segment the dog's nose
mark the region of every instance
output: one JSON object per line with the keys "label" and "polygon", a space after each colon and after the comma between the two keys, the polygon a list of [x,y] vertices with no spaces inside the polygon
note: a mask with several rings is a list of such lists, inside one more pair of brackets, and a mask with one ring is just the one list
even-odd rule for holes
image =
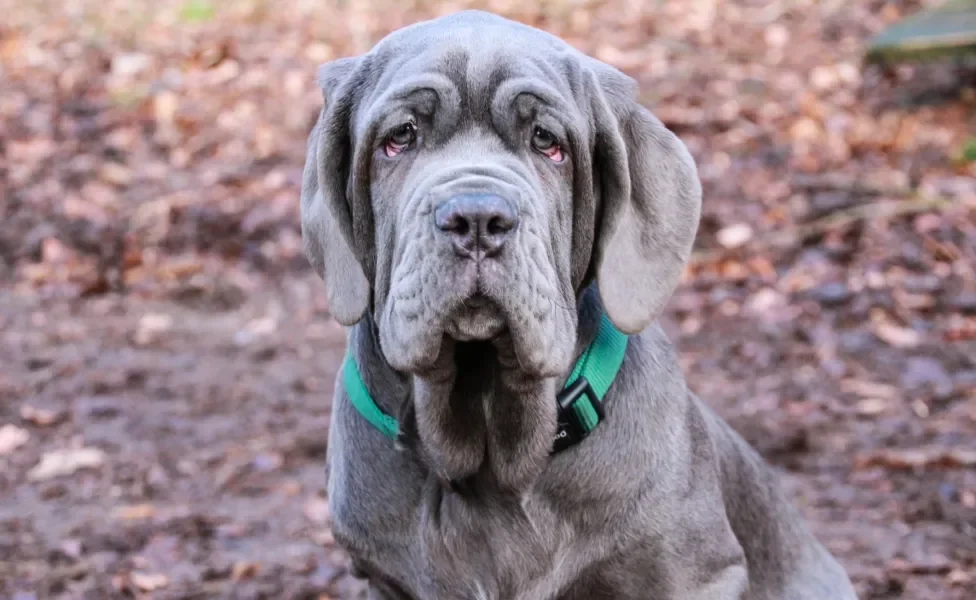
{"label": "dog's nose", "polygon": [[487,194],[471,194],[452,197],[436,208],[434,216],[437,228],[450,236],[456,252],[464,257],[472,257],[479,252],[486,256],[491,256],[498,253],[515,230],[518,223],[517,213],[511,202],[499,196]]}

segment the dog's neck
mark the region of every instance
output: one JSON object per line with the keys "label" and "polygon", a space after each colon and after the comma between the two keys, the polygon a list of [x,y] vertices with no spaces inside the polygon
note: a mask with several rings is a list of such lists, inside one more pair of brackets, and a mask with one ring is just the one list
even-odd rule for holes
{"label": "dog's neck", "polygon": [[[441,393],[449,394],[453,420],[446,435],[464,439],[483,437],[492,433],[483,431],[492,421],[483,414],[483,405],[474,399],[489,397],[492,402],[506,402],[514,406],[521,406],[527,403],[556,402],[555,392],[560,389],[575,363],[595,338],[599,326],[601,306],[596,292],[591,286],[581,293],[578,302],[578,330],[573,363],[568,364],[561,376],[548,381],[533,379],[520,373],[517,367],[513,369],[514,353],[509,346],[489,343],[450,344],[450,352],[445,358],[451,362],[443,368],[451,373],[449,388]],[[381,348],[378,327],[371,314],[367,316],[351,330],[349,339],[350,349],[359,367],[364,382],[369,390],[383,390],[382,394],[373,394],[373,400],[385,413],[396,416],[400,427],[399,445],[418,454],[424,463],[438,462],[424,459],[426,451],[417,429],[415,398],[431,394],[431,377],[419,378],[410,374],[396,371],[385,358]],[[505,428],[518,427],[518,423],[507,424]],[[472,448],[471,452],[484,451]]]}

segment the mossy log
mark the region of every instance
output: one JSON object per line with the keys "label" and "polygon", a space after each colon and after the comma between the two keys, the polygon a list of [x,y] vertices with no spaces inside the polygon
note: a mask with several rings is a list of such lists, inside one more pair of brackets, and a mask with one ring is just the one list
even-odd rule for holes
{"label": "mossy log", "polygon": [[976,56],[976,0],[949,0],[942,5],[921,11],[894,24],[882,32],[869,43],[865,58],[868,63],[887,63],[910,60],[925,60],[951,56]]}

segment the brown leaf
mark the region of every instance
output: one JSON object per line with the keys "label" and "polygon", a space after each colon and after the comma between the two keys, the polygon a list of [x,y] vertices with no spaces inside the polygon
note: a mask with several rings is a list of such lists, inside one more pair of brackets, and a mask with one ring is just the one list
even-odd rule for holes
{"label": "brown leaf", "polygon": [[140,319],[137,329],[134,334],[133,338],[136,343],[140,345],[145,345],[150,343],[162,333],[168,330],[172,327],[173,321],[172,316],[165,314],[155,314],[151,313],[145,315]]}
{"label": "brown leaf", "polygon": [[921,335],[917,332],[913,330],[901,327],[888,323],[878,323],[874,325],[873,330],[877,337],[891,346],[899,348],[914,348],[920,345],[921,341]]}
{"label": "brown leaf", "polygon": [[930,468],[938,469],[970,468],[976,465],[976,450],[928,448],[916,448],[914,449],[886,449],[874,451],[858,456],[855,462],[855,467],[860,469],[876,467],[907,471]]}
{"label": "brown leaf", "polygon": [[17,427],[11,424],[7,424],[0,428],[0,455],[9,454],[24,444],[29,440],[30,435],[28,431]]}
{"label": "brown leaf", "polygon": [[753,236],[753,231],[752,227],[744,223],[739,223],[724,228],[717,232],[716,239],[720,245],[728,249],[739,247],[751,240]]}
{"label": "brown leaf", "polygon": [[117,186],[125,186],[132,182],[133,175],[132,170],[121,164],[113,162],[106,162],[99,170],[99,175],[102,180]]}
{"label": "brown leaf", "polygon": [[857,403],[856,410],[859,415],[866,416],[876,416],[885,412],[888,407],[888,403],[886,400],[879,398],[865,398]]}
{"label": "brown leaf", "polygon": [[204,267],[203,263],[197,258],[185,258],[187,259],[170,261],[162,264],[157,271],[161,279],[174,280],[179,280],[186,279],[203,271]]}
{"label": "brown leaf", "polygon": [[873,333],[880,339],[892,347],[905,349],[918,347],[922,342],[922,335],[914,330],[899,326],[892,322],[880,311],[876,311],[871,314],[871,325]]}
{"label": "brown leaf", "polygon": [[113,517],[117,519],[126,521],[150,519],[155,515],[155,507],[151,504],[145,503],[143,504],[131,505],[116,508],[113,512]]}
{"label": "brown leaf", "polygon": [[143,591],[150,592],[166,587],[169,582],[167,575],[156,573],[151,573],[134,571],[130,575],[130,580],[134,586]]}
{"label": "brown leaf", "polygon": [[247,579],[253,578],[260,570],[260,566],[257,562],[240,561],[235,563],[232,569],[231,576],[233,581],[238,582]]}
{"label": "brown leaf", "polygon": [[65,416],[63,412],[57,411],[52,409],[36,407],[29,404],[22,404],[20,408],[20,415],[23,420],[31,423],[37,426],[46,427],[54,425],[61,421]]}
{"label": "brown leaf", "polygon": [[951,567],[951,562],[944,556],[940,555],[936,555],[920,560],[914,560],[910,561],[900,558],[896,558],[890,561],[888,565],[888,570],[893,572],[917,575],[942,574],[950,573]]}
{"label": "brown leaf", "polygon": [[73,253],[71,250],[67,249],[62,241],[54,237],[50,237],[44,239],[41,243],[41,261],[48,264],[61,263],[68,259]]}
{"label": "brown leaf", "polygon": [[845,379],[840,382],[840,389],[845,392],[868,398],[875,397],[886,400],[891,400],[899,397],[899,391],[897,387],[891,385],[874,382],[866,380],[850,379]]}
{"label": "brown leaf", "polygon": [[823,134],[820,127],[812,118],[804,117],[797,120],[790,128],[789,133],[791,138],[796,141],[814,142]]}
{"label": "brown leaf", "polygon": [[81,540],[74,538],[68,538],[61,541],[59,545],[60,550],[67,556],[76,560],[80,558],[84,549]]}
{"label": "brown leaf", "polygon": [[72,474],[79,470],[99,467],[104,463],[105,457],[104,452],[96,448],[78,448],[74,449],[54,450],[43,455],[40,462],[28,472],[28,481],[41,481],[53,478]]}
{"label": "brown leaf", "polygon": [[316,496],[306,500],[303,511],[306,517],[311,521],[319,525],[324,525],[328,523],[330,514],[328,504],[325,499]]}
{"label": "brown leaf", "polygon": [[947,577],[949,584],[955,586],[965,586],[973,580],[973,575],[961,569],[954,569],[948,573]]}
{"label": "brown leaf", "polygon": [[164,91],[155,96],[153,103],[153,107],[154,117],[157,123],[165,127],[173,126],[179,105],[179,98],[175,93],[168,91]]}

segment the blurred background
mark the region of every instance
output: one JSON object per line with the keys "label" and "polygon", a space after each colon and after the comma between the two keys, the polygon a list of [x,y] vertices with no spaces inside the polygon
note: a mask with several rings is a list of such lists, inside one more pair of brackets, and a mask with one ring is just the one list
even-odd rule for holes
{"label": "blurred background", "polygon": [[863,599],[972,600],[976,592],[976,71],[966,56],[921,63],[863,64],[874,36],[937,2],[862,0],[490,0],[478,2],[323,0],[0,0],[0,510],[0,597],[21,600],[56,598],[357,598],[362,589],[333,543],[323,489],[331,390],[344,343],[343,329],[330,320],[321,284],[301,252],[298,202],[306,136],[322,103],[313,72],[322,61],[362,52],[396,26],[467,7],[486,8],[552,32],[638,79],[645,103],[688,144],[698,162],[706,196],[696,253],[663,321],[680,351],[690,384],[772,463],[819,536],[846,565]]}

